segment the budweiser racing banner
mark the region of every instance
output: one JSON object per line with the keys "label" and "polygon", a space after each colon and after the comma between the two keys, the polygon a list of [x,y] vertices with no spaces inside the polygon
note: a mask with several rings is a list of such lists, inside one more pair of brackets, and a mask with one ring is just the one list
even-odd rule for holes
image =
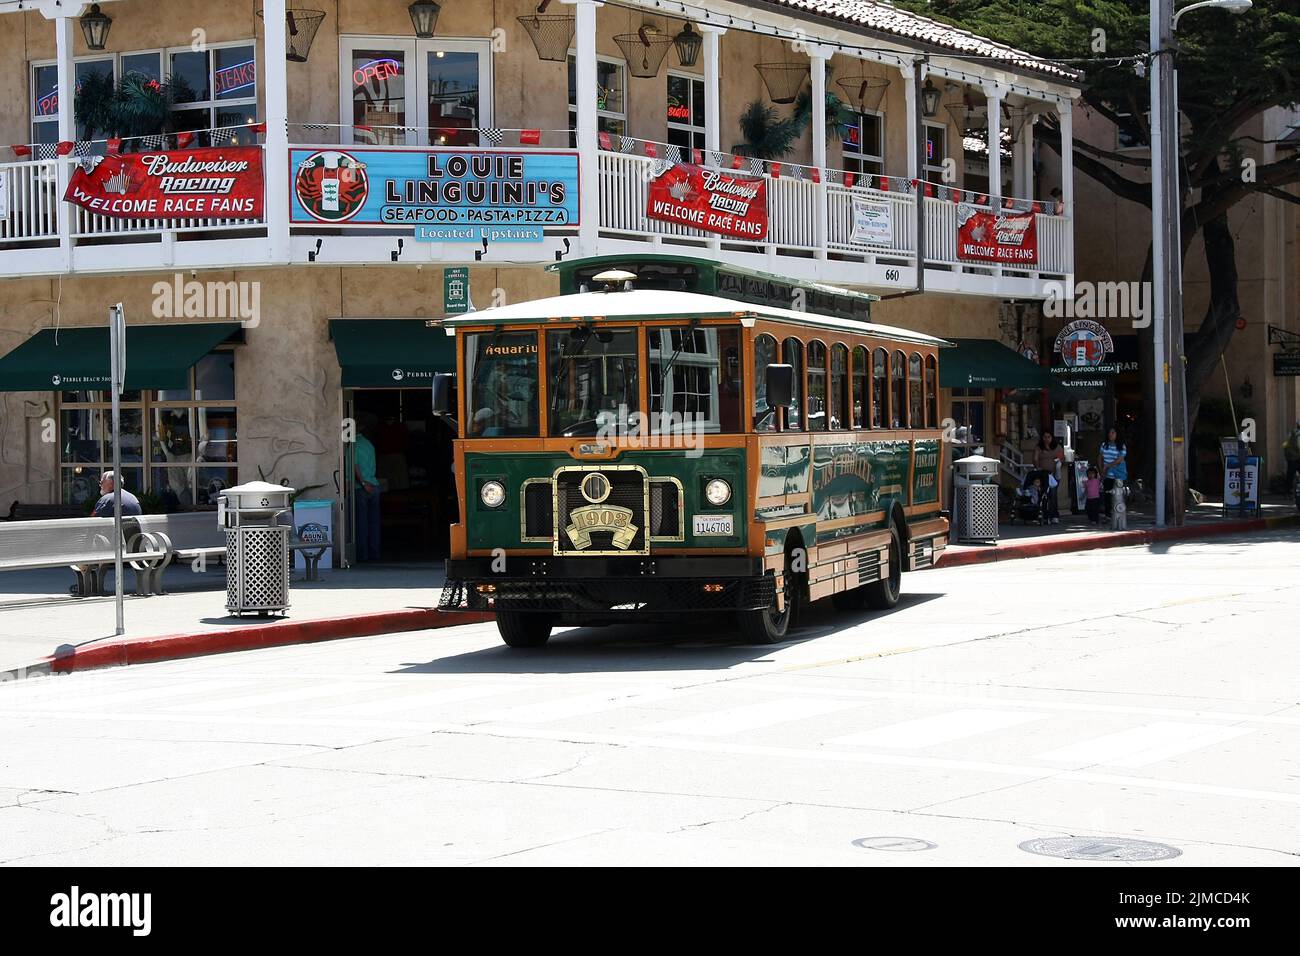
{"label": "budweiser racing banner", "polygon": [[729,171],[712,170],[685,164],[674,164],[650,182],[646,214],[650,218],[676,223],[711,233],[742,239],[763,240],[767,234],[766,180]]}
{"label": "budweiser racing banner", "polygon": [[966,204],[958,204],[957,258],[961,260],[1027,265],[1037,265],[1038,259],[1035,215],[1029,211],[1004,210],[993,212],[981,210]]}
{"label": "budweiser racing banner", "polygon": [[93,158],[74,170],[64,200],[105,216],[128,219],[191,218],[262,219],[264,206],[262,151],[259,147],[233,147],[141,153]]}

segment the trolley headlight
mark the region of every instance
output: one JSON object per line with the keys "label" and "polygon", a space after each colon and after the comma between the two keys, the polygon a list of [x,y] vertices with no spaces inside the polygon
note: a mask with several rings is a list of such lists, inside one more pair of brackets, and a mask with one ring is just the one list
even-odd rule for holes
{"label": "trolley headlight", "polygon": [[711,506],[718,507],[724,505],[730,500],[732,493],[730,485],[724,479],[716,478],[708,481],[704,490],[706,500]]}
{"label": "trolley headlight", "polygon": [[506,492],[504,485],[500,481],[491,480],[483,483],[480,489],[480,497],[483,504],[489,508],[498,508],[505,502]]}

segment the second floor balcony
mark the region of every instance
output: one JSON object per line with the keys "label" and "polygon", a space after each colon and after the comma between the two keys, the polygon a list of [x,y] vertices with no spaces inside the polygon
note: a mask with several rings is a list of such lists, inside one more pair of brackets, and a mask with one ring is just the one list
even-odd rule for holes
{"label": "second floor balcony", "polygon": [[[50,7],[55,57],[28,63],[31,118],[10,131],[14,159],[0,164],[0,277],[325,265],[476,264],[523,268],[570,256],[664,251],[689,252],[751,268],[883,292],[907,291],[923,280],[928,291],[1019,298],[1041,297],[1048,282],[1068,282],[1073,272],[1072,173],[1066,149],[1057,178],[1065,194],[1044,199],[1033,142],[1034,111],[1054,110],[1068,132],[1069,90],[1041,80],[1019,87],[994,70],[982,77],[932,55],[918,80],[905,45],[891,53],[803,43],[804,76],[790,89],[829,110],[805,112],[805,130],[776,160],[758,159],[719,116],[754,97],[789,102],[761,71],[745,73],[743,59],[761,57],[765,22],[719,28],[701,6],[702,64],[643,76],[632,61],[607,55],[626,9],[613,13],[588,0],[554,4],[572,23],[566,50],[547,58],[520,30],[534,4],[492,13],[492,24],[466,10],[460,35],[486,39],[410,40],[386,34],[389,18],[364,0],[348,4],[357,35],[330,32],[328,16],[311,56],[340,65],[323,89],[303,87],[305,67],[283,61],[289,34],[277,15],[285,3],[267,1],[259,37],[221,41],[200,55],[183,47],[136,51],[126,31],[143,8],[138,0],[111,2],[124,51],[110,55],[82,53],[71,5]],[[567,218],[538,226],[530,241],[437,240],[410,223],[302,217],[295,212],[295,166],[308,156],[329,154],[372,166],[381,153],[416,167],[431,155],[549,157],[573,171],[575,201]],[[70,181],[105,156],[135,161],[145,153],[220,149],[224,144],[256,151],[258,213],[237,218],[124,217],[64,201]],[[188,102],[164,136],[88,138],[57,89],[79,85],[97,69],[119,78],[136,68],[185,79]],[[731,177],[757,189],[750,216],[762,226],[740,234],[655,212],[667,176]],[[995,148],[978,171],[961,162],[963,135],[982,121]],[[1005,229],[1018,246],[1013,256],[970,254]],[[682,25],[663,16],[638,33],[673,32]],[[0,28],[25,16],[36,27],[42,15],[0,16]],[[829,83],[837,78],[841,99],[832,113]],[[381,175],[369,182],[373,198],[387,188]],[[784,51],[782,68],[803,69]],[[337,98],[337,116],[320,105]]]}

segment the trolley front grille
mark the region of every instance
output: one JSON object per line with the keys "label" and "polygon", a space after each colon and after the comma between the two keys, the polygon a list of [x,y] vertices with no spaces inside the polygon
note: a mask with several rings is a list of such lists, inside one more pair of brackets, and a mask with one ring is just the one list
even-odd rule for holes
{"label": "trolley front grille", "polygon": [[[582,467],[559,469],[554,480],[555,507],[557,512],[555,540],[555,554],[644,554],[649,552],[647,480],[643,471],[635,466],[601,468]],[[608,495],[598,502],[590,501],[582,492],[582,482],[594,472],[600,473],[608,481]]]}

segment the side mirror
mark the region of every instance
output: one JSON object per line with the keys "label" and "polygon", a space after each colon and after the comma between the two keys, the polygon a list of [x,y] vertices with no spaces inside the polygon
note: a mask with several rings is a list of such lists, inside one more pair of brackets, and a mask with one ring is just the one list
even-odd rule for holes
{"label": "side mirror", "polygon": [[452,393],[454,378],[452,373],[439,372],[434,374],[432,381],[432,411],[434,415],[449,417],[454,416],[455,411],[452,405]]}
{"label": "side mirror", "polygon": [[790,407],[793,401],[794,370],[791,364],[770,364],[766,367],[765,376],[766,397],[768,408]]}

